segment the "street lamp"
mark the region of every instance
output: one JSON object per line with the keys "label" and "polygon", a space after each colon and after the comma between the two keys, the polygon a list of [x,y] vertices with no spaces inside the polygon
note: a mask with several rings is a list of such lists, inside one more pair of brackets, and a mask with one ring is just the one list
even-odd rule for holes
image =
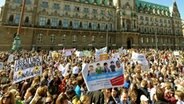
{"label": "street lamp", "polygon": [[[107,52],[108,50],[108,42],[109,38],[108,31],[109,23],[109,19],[108,21],[106,31],[106,42]],[[109,15],[108,12],[109,12],[107,8],[107,15]]]}
{"label": "street lamp", "polygon": [[21,40],[19,34],[20,36],[20,34],[22,23],[24,16],[24,12],[26,0],[23,0],[22,2],[21,15],[20,19],[19,24],[16,35],[13,42],[12,51],[20,50],[21,48]]}

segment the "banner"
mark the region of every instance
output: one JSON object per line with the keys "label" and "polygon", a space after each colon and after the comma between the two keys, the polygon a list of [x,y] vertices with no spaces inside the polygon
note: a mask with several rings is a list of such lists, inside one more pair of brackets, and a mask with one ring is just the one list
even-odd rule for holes
{"label": "banner", "polygon": [[13,79],[14,83],[16,83],[30,78],[41,75],[42,73],[42,57],[32,57],[30,58],[17,60],[15,61],[15,65],[13,66],[15,66]]}
{"label": "banner", "polygon": [[106,88],[121,87],[123,86],[124,82],[124,77],[123,73],[124,69],[123,70],[123,65],[121,65],[119,61],[113,60],[107,60],[105,61],[101,61],[89,64],[83,64],[83,67],[82,74],[87,87],[88,91],[94,91]]}
{"label": "banner", "polygon": [[148,70],[149,68],[149,64],[145,56],[145,55],[133,52],[132,55],[132,59],[134,62],[138,62],[138,64],[140,64],[143,70]]}
{"label": "banner", "polygon": [[0,70],[2,70],[4,65],[3,66],[3,62],[0,62]]}
{"label": "banner", "polygon": [[84,51],[83,52],[84,56],[89,57],[93,56],[91,55],[91,51],[86,50]]}
{"label": "banner", "polygon": [[85,54],[81,51],[76,51],[75,54],[77,57],[83,57],[84,55]]}
{"label": "banner", "polygon": [[172,53],[176,56],[180,56],[180,55],[179,51],[175,51]]}
{"label": "banner", "polygon": [[67,57],[67,56],[71,56],[72,54],[76,49],[74,48],[70,48],[72,49],[64,49],[62,50],[63,54]]}
{"label": "banner", "polygon": [[98,56],[101,54],[106,54],[107,52],[107,47],[106,47],[99,49],[95,49],[95,55]]}

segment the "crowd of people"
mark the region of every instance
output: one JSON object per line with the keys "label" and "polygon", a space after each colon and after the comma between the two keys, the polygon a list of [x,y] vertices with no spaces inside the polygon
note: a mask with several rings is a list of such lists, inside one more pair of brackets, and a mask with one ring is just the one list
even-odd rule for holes
{"label": "crowd of people", "polygon": [[[84,80],[81,72],[83,63],[91,63],[95,62],[95,55],[93,50],[92,55],[88,57],[78,57],[73,53],[71,56],[65,57],[62,52],[58,52],[59,54],[55,56],[50,55],[48,51],[42,51],[38,52],[34,51],[24,51],[11,53],[7,52],[0,52],[0,62],[3,62],[3,67],[0,71],[0,104],[184,104],[184,54],[181,50],[179,55],[174,55],[172,50],[164,50],[144,49],[127,49],[126,52],[120,54],[120,58],[118,59],[124,67],[124,86],[116,88],[103,89],[95,91],[88,91]],[[41,56],[43,60],[42,65],[42,74],[16,83],[13,82],[13,76],[15,67],[14,64],[17,59],[33,57],[34,56]],[[132,51],[144,54],[149,64],[149,69],[143,69],[140,64],[131,60]],[[57,67],[61,64],[64,66],[67,72],[68,73],[63,74]],[[118,52],[118,50],[112,50],[108,51],[109,59],[112,58],[114,53]],[[10,54],[14,54],[14,61],[10,62],[7,61]]]}

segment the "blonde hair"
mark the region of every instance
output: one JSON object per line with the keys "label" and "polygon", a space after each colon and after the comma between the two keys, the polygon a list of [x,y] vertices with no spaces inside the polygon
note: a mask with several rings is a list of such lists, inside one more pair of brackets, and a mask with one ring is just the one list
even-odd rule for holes
{"label": "blonde hair", "polygon": [[46,95],[47,93],[47,88],[45,87],[39,87],[36,92],[37,95],[42,97]]}
{"label": "blonde hair", "polygon": [[180,91],[175,91],[175,96],[176,94],[179,98],[179,99],[183,101],[184,99],[184,93]]}

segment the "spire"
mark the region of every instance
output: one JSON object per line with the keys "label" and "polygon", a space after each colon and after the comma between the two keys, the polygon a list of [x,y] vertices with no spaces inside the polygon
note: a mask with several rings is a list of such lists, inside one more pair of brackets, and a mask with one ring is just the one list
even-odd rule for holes
{"label": "spire", "polygon": [[172,16],[173,17],[180,17],[180,15],[176,1],[177,0],[174,0],[173,3]]}

